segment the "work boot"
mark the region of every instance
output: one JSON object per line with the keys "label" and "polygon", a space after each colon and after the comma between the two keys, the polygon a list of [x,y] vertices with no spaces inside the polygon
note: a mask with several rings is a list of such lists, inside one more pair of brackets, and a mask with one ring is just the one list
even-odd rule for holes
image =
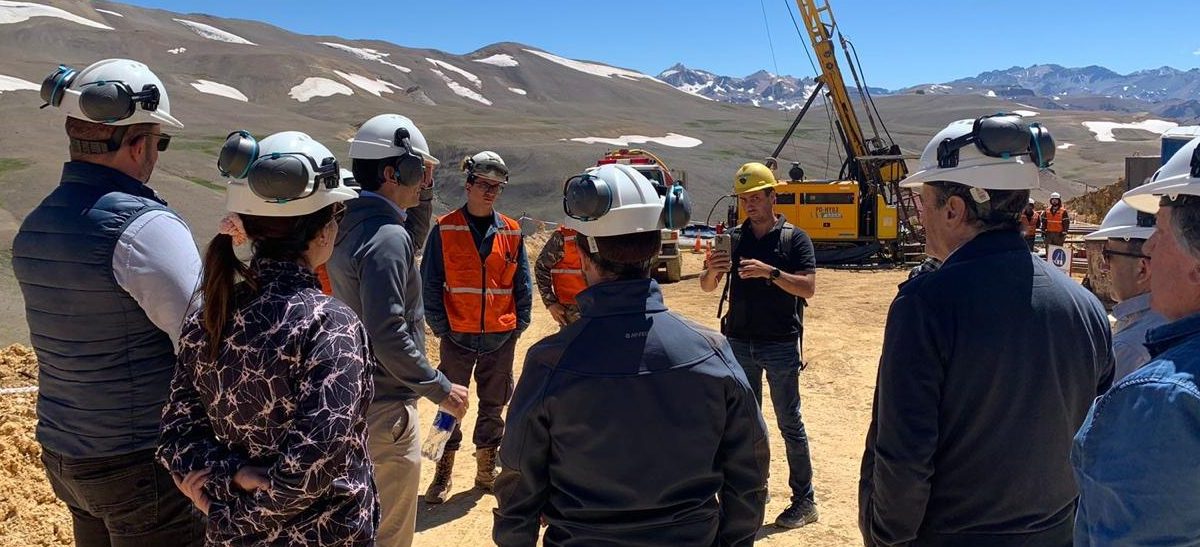
{"label": "work boot", "polygon": [[430,504],[440,504],[445,502],[449,497],[452,484],[451,478],[455,455],[455,451],[446,451],[437,463],[434,477],[425,494],[424,499],[425,503]]}
{"label": "work boot", "polygon": [[777,517],[775,524],[780,527],[792,529],[802,527],[808,524],[815,523],[818,519],[818,512],[814,503],[805,501],[807,502],[793,502]]}
{"label": "work boot", "polygon": [[484,448],[477,450],[475,454],[477,462],[477,474],[475,480],[475,486],[487,492],[492,492],[498,475],[496,468],[497,452],[497,448],[494,447],[490,448]]}

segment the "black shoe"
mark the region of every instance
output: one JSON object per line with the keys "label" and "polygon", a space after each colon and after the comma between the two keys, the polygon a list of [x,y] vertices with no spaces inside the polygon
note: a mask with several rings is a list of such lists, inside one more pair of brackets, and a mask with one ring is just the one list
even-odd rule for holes
{"label": "black shoe", "polygon": [[776,518],[775,525],[785,528],[793,529],[802,527],[808,524],[815,523],[818,519],[818,512],[815,504],[808,502],[803,502],[799,503],[793,502]]}

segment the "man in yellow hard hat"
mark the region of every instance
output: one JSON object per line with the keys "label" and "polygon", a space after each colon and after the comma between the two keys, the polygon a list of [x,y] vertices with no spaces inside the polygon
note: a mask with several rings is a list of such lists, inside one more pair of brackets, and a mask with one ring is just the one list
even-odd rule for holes
{"label": "man in yellow hard hat", "polygon": [[763,372],[767,376],[778,425],[784,438],[789,470],[790,503],[774,522],[781,527],[796,528],[817,521],[808,442],[800,411],[799,376],[802,366],[800,347],[803,331],[802,320],[806,299],[814,296],[816,263],[814,247],[808,235],[774,212],[777,182],[771,170],[762,163],[746,163],[735,173],[733,191],[748,220],[731,231],[731,251],[714,251],[700,278],[702,291],[713,292],[737,263],[736,275],[729,275],[721,300],[721,308],[727,294],[730,304],[729,313],[721,318],[721,326],[761,405]]}

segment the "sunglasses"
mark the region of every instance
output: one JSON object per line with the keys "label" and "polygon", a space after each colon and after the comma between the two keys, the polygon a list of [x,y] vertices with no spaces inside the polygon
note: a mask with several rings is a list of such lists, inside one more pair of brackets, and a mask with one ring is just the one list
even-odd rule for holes
{"label": "sunglasses", "polygon": [[1148,260],[1152,257],[1143,254],[1106,249],[1103,249],[1101,253],[1102,261],[1106,264],[1110,263],[1113,256],[1121,256]]}
{"label": "sunglasses", "polygon": [[135,139],[146,137],[157,137],[156,149],[160,152],[165,152],[169,147],[172,137],[171,135],[164,133],[143,133],[136,136]]}

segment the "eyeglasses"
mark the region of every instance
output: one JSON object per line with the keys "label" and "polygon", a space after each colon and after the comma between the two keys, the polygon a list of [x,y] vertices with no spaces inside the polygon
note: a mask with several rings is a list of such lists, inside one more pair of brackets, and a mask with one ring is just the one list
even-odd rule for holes
{"label": "eyeglasses", "polygon": [[1113,256],[1122,256],[1148,260],[1152,258],[1144,254],[1119,251],[1108,249],[1103,249],[1101,253],[1102,261],[1103,263],[1108,264]]}
{"label": "eyeglasses", "polygon": [[345,204],[341,202],[335,202],[333,206],[332,218],[333,222],[340,224],[346,213],[347,212],[347,208]]}
{"label": "eyeglasses", "polygon": [[168,148],[172,138],[171,135],[164,133],[143,133],[136,136],[135,139],[149,136],[158,138],[156,145],[157,150],[160,152],[165,152]]}
{"label": "eyeglasses", "polygon": [[473,184],[478,185],[483,187],[483,191],[488,194],[497,194],[502,192],[507,183],[506,182],[492,183],[478,176]]}

